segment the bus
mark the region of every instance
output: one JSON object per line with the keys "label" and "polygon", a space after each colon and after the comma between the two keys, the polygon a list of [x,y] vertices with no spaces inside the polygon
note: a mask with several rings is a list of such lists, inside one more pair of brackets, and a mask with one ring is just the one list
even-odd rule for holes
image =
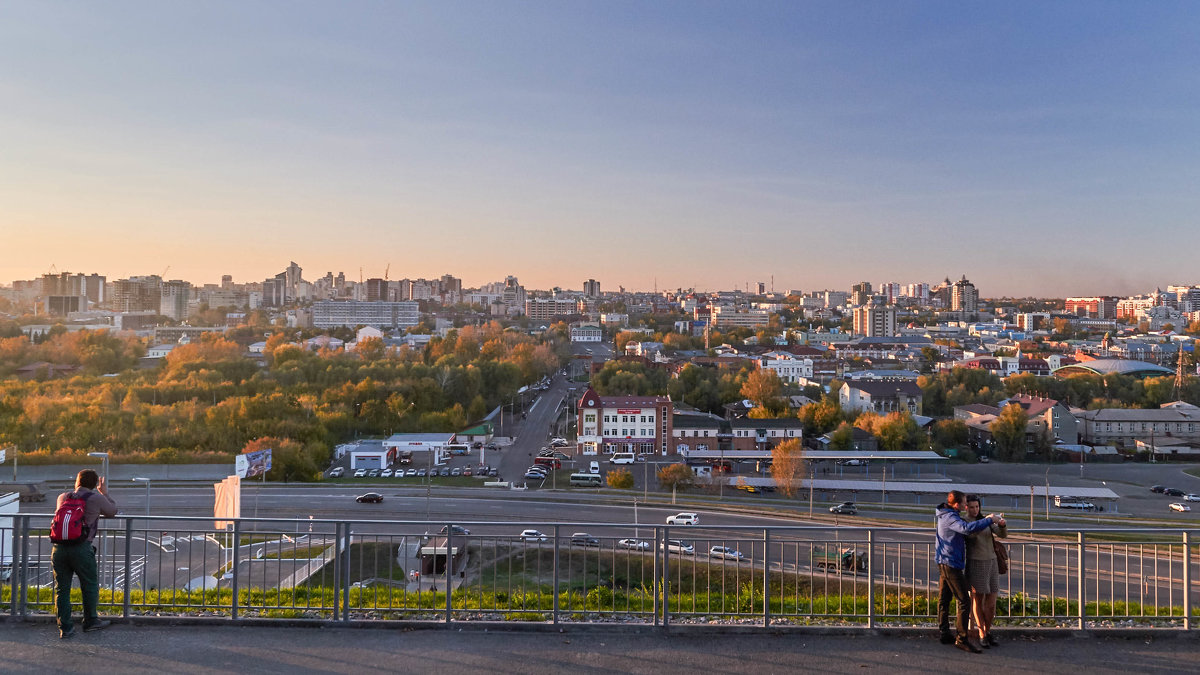
{"label": "bus", "polygon": [[581,473],[575,473],[570,476],[570,485],[573,487],[600,487],[602,484],[602,478],[599,474]]}

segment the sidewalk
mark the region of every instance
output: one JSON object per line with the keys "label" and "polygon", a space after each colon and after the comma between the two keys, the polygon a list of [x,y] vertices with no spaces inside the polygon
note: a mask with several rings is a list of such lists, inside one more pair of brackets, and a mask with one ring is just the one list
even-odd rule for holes
{"label": "sidewalk", "polygon": [[0,671],[76,673],[87,670],[127,673],[465,673],[690,673],[797,673],[926,672],[1193,673],[1200,658],[1200,642],[1195,635],[1134,633],[1128,637],[1003,637],[1001,646],[978,655],[962,652],[927,636],[819,635],[815,633],[788,635],[701,632],[666,634],[654,629],[567,628],[560,632],[363,628],[318,628],[230,626],[115,625],[107,630],[60,641],[53,623],[0,623]]}

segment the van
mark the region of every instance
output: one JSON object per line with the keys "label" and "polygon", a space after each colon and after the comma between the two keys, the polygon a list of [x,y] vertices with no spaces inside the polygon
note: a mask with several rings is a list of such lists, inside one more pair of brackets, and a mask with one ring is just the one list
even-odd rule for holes
{"label": "van", "polygon": [[602,484],[601,478],[598,474],[584,473],[575,473],[570,476],[570,485],[573,487],[600,487]]}
{"label": "van", "polygon": [[597,475],[600,473],[600,466],[598,461],[591,461],[589,465],[589,473]]}
{"label": "van", "polygon": [[561,469],[561,460],[548,456],[539,456],[534,459],[534,465],[540,465],[547,466],[553,469]]}
{"label": "van", "polygon": [[610,458],[609,462],[614,465],[623,464],[632,464],[636,462],[636,457],[634,453],[626,453],[614,453]]}

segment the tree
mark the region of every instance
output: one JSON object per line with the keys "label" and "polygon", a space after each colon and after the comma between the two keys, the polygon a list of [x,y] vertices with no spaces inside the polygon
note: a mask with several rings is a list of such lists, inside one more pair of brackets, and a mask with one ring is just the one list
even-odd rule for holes
{"label": "tree", "polygon": [[609,487],[620,489],[630,489],[634,487],[634,479],[632,474],[628,469],[621,468],[610,470],[606,476],[606,480]]}
{"label": "tree", "polygon": [[852,448],[853,442],[853,431],[854,427],[847,422],[843,422],[832,432],[829,446],[831,450],[842,452],[848,451]]}
{"label": "tree", "polygon": [[803,474],[805,469],[802,446],[799,439],[789,439],[775,446],[772,451],[772,457],[771,474],[778,488],[786,497],[790,498],[794,495],[799,484],[798,480]]}
{"label": "tree", "polygon": [[1005,406],[998,417],[993,421],[989,427],[1001,458],[1007,461],[1021,461],[1025,458],[1026,444],[1025,440],[1028,421],[1028,415],[1020,405],[1011,404]]}
{"label": "tree", "polygon": [[767,413],[766,417],[775,417],[782,413],[785,408],[782,397],[783,384],[776,373],[772,370],[759,368],[749,374],[741,388],[742,395],[755,403],[758,408],[762,408]]}
{"label": "tree", "polygon": [[797,415],[802,422],[806,433],[811,436],[820,436],[836,428],[844,419],[840,404],[832,397],[825,397],[820,401],[802,406]]}
{"label": "tree", "polygon": [[695,483],[695,475],[687,465],[680,463],[676,463],[664,467],[656,472],[656,477],[661,487],[665,489],[683,489],[692,485]]}

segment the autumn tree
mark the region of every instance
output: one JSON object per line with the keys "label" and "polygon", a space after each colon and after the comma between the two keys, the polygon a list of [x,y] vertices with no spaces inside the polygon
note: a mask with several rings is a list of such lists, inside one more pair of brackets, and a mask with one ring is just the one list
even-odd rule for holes
{"label": "autumn tree", "polygon": [[761,409],[765,414],[761,417],[776,417],[782,414],[787,409],[782,396],[783,390],[783,383],[773,370],[763,368],[759,368],[749,373],[741,389],[741,395],[755,403],[756,409]]}
{"label": "autumn tree", "polygon": [[606,481],[609,487],[620,489],[630,489],[634,487],[634,479],[632,474],[628,469],[621,468],[610,470],[606,475]]}
{"label": "autumn tree", "polygon": [[1007,461],[1024,461],[1026,450],[1026,431],[1028,423],[1028,413],[1019,405],[1011,404],[1005,406],[989,427],[1001,458]]}
{"label": "autumn tree", "polygon": [[695,484],[695,475],[691,469],[685,464],[681,463],[676,463],[663,467],[656,472],[656,477],[661,487],[665,489],[683,489]]}
{"label": "autumn tree", "polygon": [[775,446],[772,450],[772,457],[771,474],[777,487],[786,497],[791,498],[799,486],[799,480],[805,472],[803,449],[799,439],[789,439]]}

